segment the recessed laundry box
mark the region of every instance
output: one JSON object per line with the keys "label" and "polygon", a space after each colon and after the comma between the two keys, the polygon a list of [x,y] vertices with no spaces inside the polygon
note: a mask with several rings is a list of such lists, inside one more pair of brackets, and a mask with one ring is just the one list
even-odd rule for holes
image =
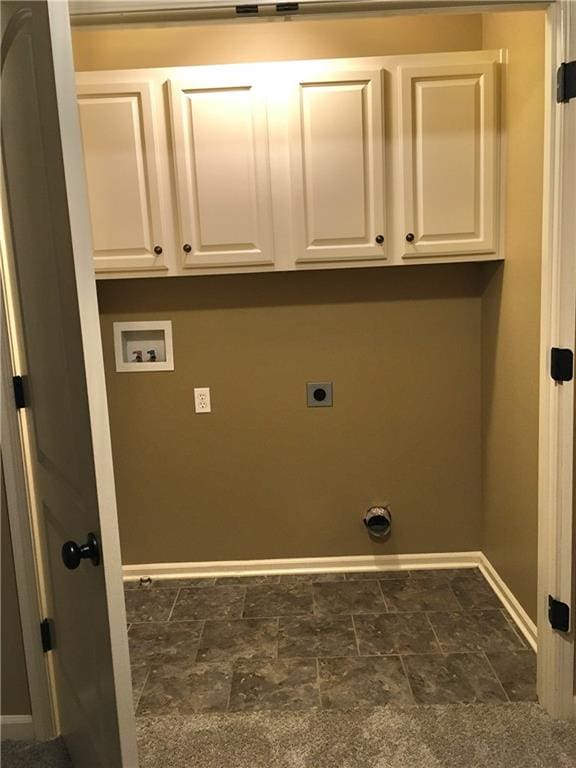
{"label": "recessed laundry box", "polygon": [[116,368],[116,372],[165,371],[174,370],[174,364],[171,321],[141,321],[139,322],[117,322],[113,323]]}

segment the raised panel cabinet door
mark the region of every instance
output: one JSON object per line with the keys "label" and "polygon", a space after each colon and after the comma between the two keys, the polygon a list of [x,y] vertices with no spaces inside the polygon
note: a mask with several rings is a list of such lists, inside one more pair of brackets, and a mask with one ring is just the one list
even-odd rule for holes
{"label": "raised panel cabinet door", "polygon": [[385,201],[382,98],[383,84],[380,70],[344,71],[299,77],[293,88],[289,113],[291,193],[294,222],[293,244],[295,264],[309,262],[382,261],[386,259],[385,234]]}
{"label": "raised panel cabinet door", "polygon": [[153,271],[166,269],[164,233],[159,188],[159,164],[150,83],[121,83],[81,84],[77,87],[94,249],[95,272],[126,271]]}
{"label": "raised panel cabinet door", "polygon": [[400,67],[400,132],[404,213],[403,217],[402,250],[405,259],[433,256],[451,256],[492,253],[497,248],[497,115],[495,78],[496,62],[483,60],[476,63]]}
{"label": "raised panel cabinet door", "polygon": [[175,170],[181,256],[181,265],[184,270],[223,268],[238,266],[273,265],[273,229],[266,107],[263,93],[257,83],[241,76],[206,77],[200,74],[184,81],[170,81],[171,122]]}

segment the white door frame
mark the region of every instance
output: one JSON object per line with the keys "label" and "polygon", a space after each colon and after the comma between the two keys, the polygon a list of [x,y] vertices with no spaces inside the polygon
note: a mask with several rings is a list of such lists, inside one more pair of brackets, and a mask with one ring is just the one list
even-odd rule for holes
{"label": "white door frame", "polygon": [[574,215],[576,208],[576,103],[558,104],[556,98],[556,71],[561,62],[576,59],[576,9],[569,0],[561,0],[548,9],[544,200],[541,319],[539,465],[538,615],[538,691],[541,703],[552,716],[568,719],[576,716],[574,708],[574,632],[562,633],[553,631],[548,623],[547,606],[548,594],[564,602],[574,611],[573,578],[574,381],[556,384],[550,378],[550,349],[557,346],[574,350],[576,329],[576,226]]}
{"label": "white door frame", "polygon": [[[574,718],[574,637],[551,631],[547,618],[547,597],[549,593],[573,606],[571,558],[573,520],[572,497],[573,486],[574,382],[554,386],[549,375],[549,350],[553,345],[574,348],[576,308],[575,225],[569,217],[576,208],[575,143],[567,141],[576,131],[576,104],[557,105],[555,95],[555,73],[560,62],[576,57],[576,12],[571,12],[569,0],[548,3],[547,60],[546,149],[542,273],[539,464],[539,541],[538,556],[539,694],[542,703],[554,717]],[[17,420],[3,409],[2,453],[7,487],[16,512],[9,517],[17,567],[17,579],[35,730],[38,739],[50,738],[57,731],[56,714],[51,695],[52,686],[49,667],[39,653],[38,620],[41,615],[42,588],[35,568],[34,535],[29,516],[21,513],[28,496],[23,484],[26,468]],[[60,117],[63,136],[75,131],[77,118],[74,87],[58,93]],[[12,295],[3,274],[14,372],[18,372],[18,330]],[[424,10],[418,7],[419,12],[440,13],[464,8],[468,12],[488,12],[492,9],[485,4],[474,6],[455,0],[450,8]],[[55,66],[69,83],[74,82],[68,61],[55,47]],[[85,212],[71,210],[71,223],[78,237],[86,230]],[[86,350],[94,376],[102,382],[101,357],[93,350]],[[11,398],[11,371],[6,371],[2,378],[3,398]],[[51,16],[59,15],[61,24],[67,9],[65,2],[52,2]],[[519,10],[513,0],[500,0],[499,10]],[[129,670],[118,670],[120,674],[129,685]],[[572,163],[571,172],[562,173],[568,163]],[[3,369],[10,363],[3,353]],[[146,1],[134,4],[146,9]],[[78,154],[75,162],[83,163]]]}

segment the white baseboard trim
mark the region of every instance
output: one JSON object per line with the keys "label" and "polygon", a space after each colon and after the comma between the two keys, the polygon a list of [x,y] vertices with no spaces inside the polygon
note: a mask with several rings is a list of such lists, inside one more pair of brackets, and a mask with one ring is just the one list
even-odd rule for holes
{"label": "white baseboard trim", "polygon": [[0,718],[0,736],[1,740],[34,740],[34,731],[32,715],[2,715]]}
{"label": "white baseboard trim", "polygon": [[509,614],[520,631],[532,648],[536,653],[537,647],[537,628],[535,624],[491,563],[483,553],[480,553],[479,566],[483,574],[507,610]]}
{"label": "white baseboard trim", "polygon": [[473,568],[479,565],[480,552],[463,552],[459,553],[440,553],[397,555],[365,555],[353,556],[232,561],[161,563],[127,565],[123,566],[124,581],[132,581],[148,577],[156,579],[261,575],[273,575],[295,573],[333,572],[346,571],[372,571],[459,568]]}

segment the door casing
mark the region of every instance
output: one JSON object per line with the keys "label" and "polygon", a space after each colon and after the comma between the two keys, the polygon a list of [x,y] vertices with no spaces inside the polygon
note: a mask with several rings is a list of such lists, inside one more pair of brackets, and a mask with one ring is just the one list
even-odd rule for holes
{"label": "door casing", "polygon": [[547,17],[545,140],[540,357],[539,491],[538,590],[538,691],[540,702],[552,716],[565,719],[576,718],[574,691],[574,629],[567,633],[552,631],[548,621],[548,594],[566,603],[573,614],[575,608],[573,588],[574,381],[555,384],[550,377],[550,351],[552,347],[574,348],[576,328],[576,227],[573,213],[576,208],[576,101],[558,105],[556,98],[556,72],[561,63],[576,58],[576,12],[570,0],[560,0],[549,7]]}

